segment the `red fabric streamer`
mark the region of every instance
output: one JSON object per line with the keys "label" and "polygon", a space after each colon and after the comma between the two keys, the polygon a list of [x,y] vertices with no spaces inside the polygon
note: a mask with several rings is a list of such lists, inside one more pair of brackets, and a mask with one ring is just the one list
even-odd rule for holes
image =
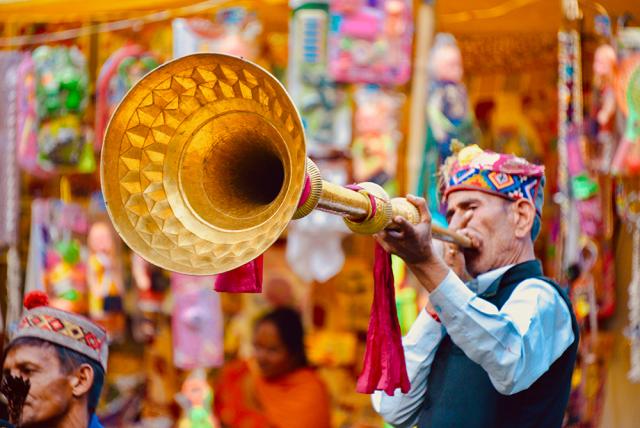
{"label": "red fabric streamer", "polygon": [[393,273],[391,263],[391,255],[384,250],[380,244],[376,243],[374,267],[374,295],[367,337],[367,341],[363,369],[358,379],[357,386],[357,392],[370,394],[377,390],[382,390],[388,395],[394,395],[394,391],[399,387],[403,394],[408,392],[410,387],[401,340],[401,332],[398,319],[395,301],[395,294]]}
{"label": "red fabric streamer", "polygon": [[260,293],[262,290],[263,268],[263,254],[255,259],[230,271],[218,274],[215,280],[214,289],[219,292],[244,293]]}

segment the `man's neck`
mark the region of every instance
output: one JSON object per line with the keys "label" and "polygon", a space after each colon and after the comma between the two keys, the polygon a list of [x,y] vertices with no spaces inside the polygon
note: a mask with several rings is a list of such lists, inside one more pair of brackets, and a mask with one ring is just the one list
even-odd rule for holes
{"label": "man's neck", "polygon": [[83,405],[71,405],[68,412],[64,415],[58,421],[52,428],[89,428],[90,415],[88,411],[86,403]]}

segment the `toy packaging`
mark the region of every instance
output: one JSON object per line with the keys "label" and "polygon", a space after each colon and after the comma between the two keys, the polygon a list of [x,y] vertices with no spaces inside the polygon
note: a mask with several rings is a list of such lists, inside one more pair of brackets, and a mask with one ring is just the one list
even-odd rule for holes
{"label": "toy packaging", "polygon": [[332,77],[339,82],[349,82],[374,83],[392,85],[402,85],[408,81],[411,73],[411,56],[413,31],[412,2],[407,0],[348,0],[330,0],[329,70]]}

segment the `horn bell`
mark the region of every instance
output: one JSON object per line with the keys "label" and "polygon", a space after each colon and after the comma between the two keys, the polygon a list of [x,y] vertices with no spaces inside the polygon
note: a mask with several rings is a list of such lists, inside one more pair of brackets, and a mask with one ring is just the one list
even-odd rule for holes
{"label": "horn bell", "polygon": [[302,123],[292,101],[278,80],[262,68],[245,60],[222,54],[193,54],[167,63],[146,75],[129,91],[116,109],[106,131],[101,160],[101,181],[108,212],[117,231],[131,249],[153,264],[172,271],[200,275],[215,274],[235,268],[257,257],[278,239],[295,212],[304,183],[306,153]]}

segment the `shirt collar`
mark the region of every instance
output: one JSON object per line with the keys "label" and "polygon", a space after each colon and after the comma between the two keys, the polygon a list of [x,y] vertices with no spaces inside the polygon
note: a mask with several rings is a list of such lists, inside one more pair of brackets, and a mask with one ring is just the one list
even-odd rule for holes
{"label": "shirt collar", "polygon": [[512,264],[495,269],[481,274],[467,283],[467,287],[472,291],[478,295],[482,294],[488,291],[488,288],[501,276],[510,268],[515,265]]}
{"label": "shirt collar", "polygon": [[103,428],[103,427],[100,423],[96,415],[94,413],[91,417],[90,421],[89,428]]}

